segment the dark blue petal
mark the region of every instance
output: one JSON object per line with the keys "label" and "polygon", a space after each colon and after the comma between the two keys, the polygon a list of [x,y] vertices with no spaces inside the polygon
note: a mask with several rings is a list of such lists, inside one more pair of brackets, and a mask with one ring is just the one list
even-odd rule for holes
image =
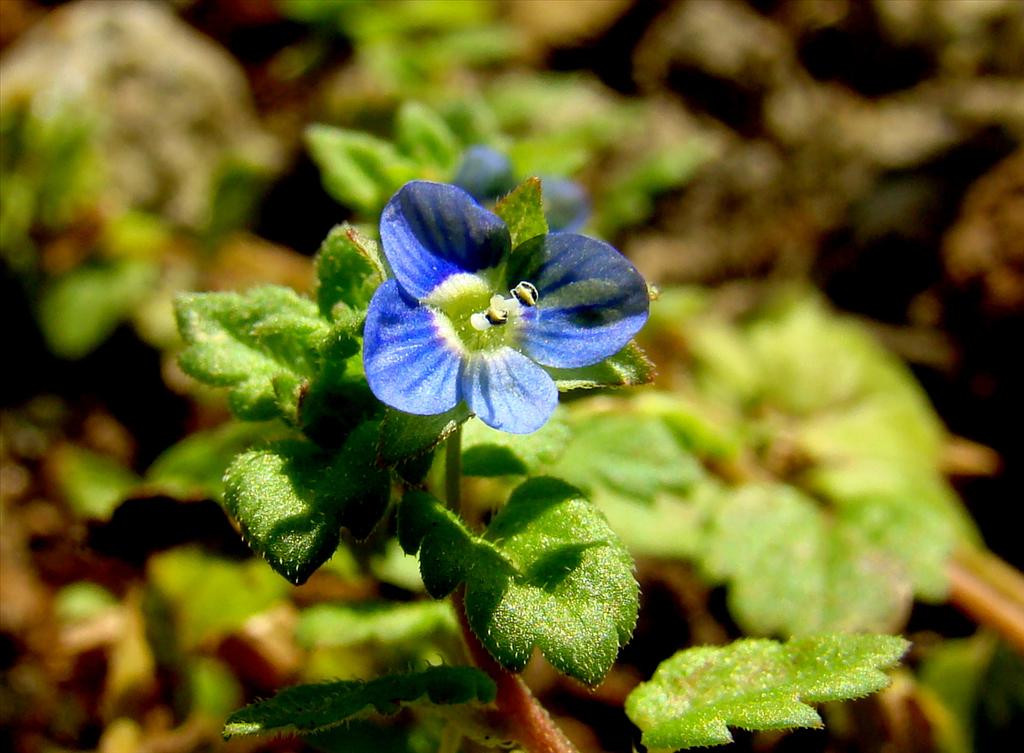
{"label": "dark blue petal", "polygon": [[507,156],[490,147],[476,144],[465,151],[460,165],[452,182],[468,192],[479,201],[486,201],[495,199],[511,190],[515,185],[515,178],[511,161]]}
{"label": "dark blue petal", "polygon": [[543,178],[543,200],[545,217],[552,232],[574,232],[582,228],[590,216],[591,209],[588,195],[583,187],[574,181],[560,178]]}
{"label": "dark blue petal", "polygon": [[501,219],[483,208],[464,190],[451,185],[421,181],[406,183],[391,199],[383,210],[380,227],[383,250],[398,281],[406,293],[420,300],[452,274],[477,271],[497,265],[510,249],[509,231]]}
{"label": "dark blue petal", "polygon": [[458,402],[459,375],[461,355],[443,336],[432,312],[404,295],[397,280],[385,281],[376,291],[370,303],[365,324],[363,361],[368,383],[374,395],[384,403],[401,411],[421,415],[437,414],[453,408]]}
{"label": "dark blue petal", "polygon": [[507,347],[493,352],[472,354],[466,362],[461,381],[462,395],[471,410],[489,426],[508,433],[525,434],[537,430],[547,421],[557,406],[558,392],[553,380],[546,372],[518,351]]}
{"label": "dark blue petal", "polygon": [[531,239],[518,247],[512,257],[507,280],[511,288],[521,280],[530,281],[538,290],[538,305],[525,310],[520,326],[520,348],[538,363],[551,367],[570,368],[594,364],[620,351],[648,320],[649,300],[646,283],[634,266],[621,254],[607,243],[581,235],[557,233]]}

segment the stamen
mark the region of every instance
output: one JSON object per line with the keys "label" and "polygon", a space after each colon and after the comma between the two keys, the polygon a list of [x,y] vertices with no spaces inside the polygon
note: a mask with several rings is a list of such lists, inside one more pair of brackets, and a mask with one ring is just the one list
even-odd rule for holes
{"label": "stamen", "polygon": [[521,304],[528,307],[536,306],[539,298],[539,294],[536,287],[531,283],[527,281],[521,281],[510,291],[513,297]]}

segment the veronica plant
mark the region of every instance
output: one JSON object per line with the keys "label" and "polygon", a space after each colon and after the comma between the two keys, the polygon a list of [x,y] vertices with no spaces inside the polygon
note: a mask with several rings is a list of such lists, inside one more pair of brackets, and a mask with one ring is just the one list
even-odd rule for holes
{"label": "veronica plant", "polygon": [[[238,293],[200,293],[179,297],[176,311],[184,340],[181,367],[201,382],[229,389],[229,406],[238,418],[258,423],[261,439],[235,457],[224,474],[223,503],[252,547],[288,580],[301,584],[338,549],[343,527],[357,541],[375,532],[375,547],[395,537],[405,553],[418,556],[424,590],[435,599],[452,598],[467,652],[445,655],[451,665],[376,677],[293,687],[230,716],[225,735],[289,732],[306,735],[323,750],[344,749],[349,719],[392,714],[407,706],[448,719],[448,744],[463,734],[491,747],[514,741],[528,750],[571,751],[571,746],[516,675],[537,650],[556,670],[591,687],[601,683],[635,628],[640,601],[631,556],[604,516],[578,487],[552,476],[530,477],[530,457],[559,435],[554,415],[560,390],[639,385],[651,379],[651,365],[631,339],[649,318],[649,289],[633,265],[608,244],[582,235],[548,232],[539,180],[531,178],[487,210],[458,186],[418,181],[407,183],[388,202],[380,218],[380,245],[345,225],[332,230],[318,255],[315,301],[275,286]],[[835,636],[782,645],[766,640],[722,650],[679,654],[633,696],[625,709],[653,747],[671,748],[728,741],[727,725],[766,730],[821,723],[807,703],[862,695],[886,684],[878,669],[896,662],[907,644],[891,636]],[[462,428],[473,416],[489,427],[490,438],[472,440],[473,463],[526,477],[483,527],[479,501],[462,498]],[[511,469],[499,459],[532,431],[523,447]],[[434,450],[444,442],[444,464],[430,473]]]}

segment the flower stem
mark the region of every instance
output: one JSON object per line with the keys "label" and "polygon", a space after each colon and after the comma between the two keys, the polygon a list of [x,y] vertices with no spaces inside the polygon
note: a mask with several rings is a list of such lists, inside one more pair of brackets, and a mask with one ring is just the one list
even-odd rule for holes
{"label": "flower stem", "polygon": [[491,676],[497,685],[496,710],[488,714],[489,721],[504,735],[516,741],[529,753],[579,753],[575,747],[558,727],[521,678],[498,664],[476,637],[469,625],[465,610],[464,592],[461,587],[452,596],[463,636],[473,662]]}
{"label": "flower stem", "polygon": [[989,552],[971,551],[958,553],[947,566],[951,602],[975,621],[996,631],[1018,651],[1024,653],[1024,576]]}
{"label": "flower stem", "polygon": [[458,515],[461,515],[461,481],[462,477],[461,464],[461,443],[462,429],[461,425],[455,429],[446,442],[445,473],[445,487],[446,501],[449,508]]}

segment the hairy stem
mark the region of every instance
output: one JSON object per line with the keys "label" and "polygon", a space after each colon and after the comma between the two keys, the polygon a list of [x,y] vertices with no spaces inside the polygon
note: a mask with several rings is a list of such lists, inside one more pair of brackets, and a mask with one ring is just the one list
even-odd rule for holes
{"label": "hairy stem", "polygon": [[464,592],[461,587],[452,595],[464,639],[473,662],[490,675],[497,685],[496,710],[488,714],[488,720],[507,737],[516,741],[529,753],[579,753],[518,675],[510,672],[498,664],[477,638],[469,626],[465,611]]}
{"label": "hairy stem", "polygon": [[461,461],[461,443],[462,427],[458,426],[447,440],[445,462],[445,487],[446,501],[449,508],[458,515],[461,515],[461,482],[462,478]]}
{"label": "hairy stem", "polygon": [[996,631],[1019,652],[1024,653],[1024,577],[1017,571],[988,552],[971,551],[960,553],[951,560],[947,568],[950,590],[950,601],[975,621]]}
{"label": "hairy stem", "polygon": [[[496,703],[497,709],[487,714],[488,721],[505,736],[516,741],[529,753],[578,753],[519,676],[506,670],[495,661],[473,633],[466,616],[464,598],[464,587],[460,587],[452,596],[464,640],[472,662],[491,676],[497,687]],[[457,514],[461,514],[461,425],[449,438],[446,445],[445,486],[447,505]]]}

